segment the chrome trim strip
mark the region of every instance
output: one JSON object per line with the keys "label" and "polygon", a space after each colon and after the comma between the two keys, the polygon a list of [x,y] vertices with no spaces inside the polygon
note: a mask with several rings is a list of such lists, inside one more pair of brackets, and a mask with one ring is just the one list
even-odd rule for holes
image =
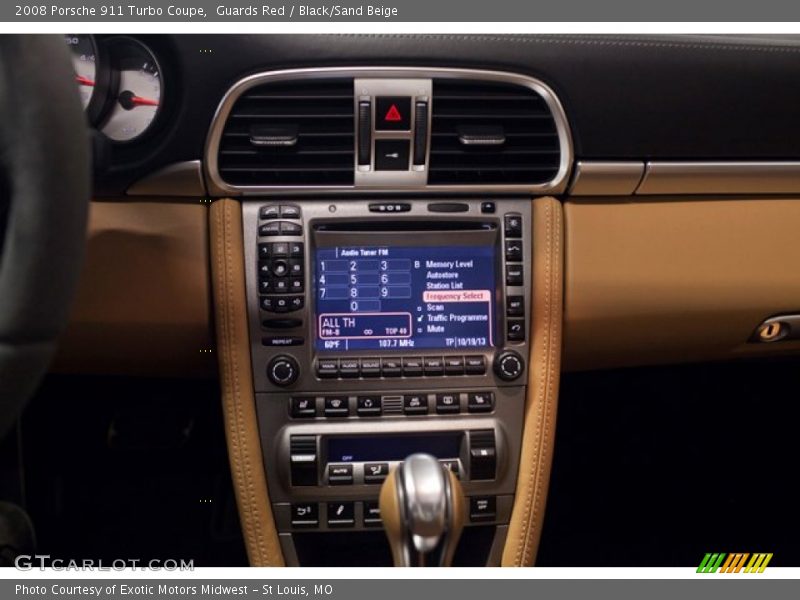
{"label": "chrome trim strip", "polygon": [[133,196],[169,196],[204,197],[206,193],[205,181],[202,172],[201,160],[194,160],[171,164],[147,175],[133,183],[126,191],[126,195]]}
{"label": "chrome trim strip", "polygon": [[644,176],[634,194],[639,195],[731,194],[787,194],[800,192],[800,162],[757,162],[753,161],[743,162],[728,161],[722,162],[671,162],[653,161],[646,164]]}
{"label": "chrome trim strip", "polygon": [[[320,194],[350,192],[361,193],[390,192],[404,193],[415,192],[443,192],[548,193],[557,194],[565,191],[573,159],[573,149],[571,135],[563,107],[551,88],[541,81],[527,76],[506,72],[448,68],[401,67],[333,67],[327,68],[294,69],[261,73],[249,76],[235,83],[225,94],[214,116],[205,147],[205,172],[209,194],[214,196],[282,194],[304,192],[315,192]],[[363,78],[467,78],[484,81],[496,81],[515,84],[530,88],[542,96],[553,114],[561,148],[561,154],[558,172],[552,180],[543,184],[517,185],[468,185],[370,186],[366,188],[351,186],[233,186],[223,181],[219,173],[217,158],[219,145],[226,120],[235,102],[241,94],[258,85],[278,81],[327,78],[332,76]]]}
{"label": "chrome trim strip", "polygon": [[578,161],[576,165],[573,180],[569,190],[569,196],[592,196],[633,195],[644,175],[645,165],[644,161],[627,161],[623,162],[603,161]]}

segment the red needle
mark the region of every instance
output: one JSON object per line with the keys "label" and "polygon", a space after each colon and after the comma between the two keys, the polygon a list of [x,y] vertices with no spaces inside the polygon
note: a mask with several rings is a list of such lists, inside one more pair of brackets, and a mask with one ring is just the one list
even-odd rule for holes
{"label": "red needle", "polygon": [[80,75],[76,75],[76,81],[79,85],[88,86],[94,86],[95,84],[94,80],[88,78]]}
{"label": "red needle", "polygon": [[132,105],[137,106],[158,106],[159,102],[151,99],[136,96],[132,96],[129,100]]}

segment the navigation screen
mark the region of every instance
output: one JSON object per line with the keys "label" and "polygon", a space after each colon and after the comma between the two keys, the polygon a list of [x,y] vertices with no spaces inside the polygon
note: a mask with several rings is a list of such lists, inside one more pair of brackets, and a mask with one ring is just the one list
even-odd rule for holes
{"label": "navigation screen", "polygon": [[494,345],[495,250],[493,245],[479,246],[418,247],[406,246],[346,246],[318,248],[315,255],[317,350],[385,350],[481,348]]}

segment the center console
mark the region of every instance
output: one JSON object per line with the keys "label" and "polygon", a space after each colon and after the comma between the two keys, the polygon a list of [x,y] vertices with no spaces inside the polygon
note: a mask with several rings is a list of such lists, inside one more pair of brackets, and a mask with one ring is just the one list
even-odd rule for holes
{"label": "center console", "polygon": [[[499,564],[516,488],[525,408],[531,302],[531,203],[529,199],[396,199],[298,200],[288,197],[243,201],[246,295],[257,416],[270,499],[283,553],[288,565],[328,565],[346,553],[357,564],[383,564],[390,559],[382,532],[377,500],[381,484],[393,466],[415,451],[434,455],[461,480],[470,512],[455,564]],[[345,542],[349,551],[337,554],[334,549]]]}

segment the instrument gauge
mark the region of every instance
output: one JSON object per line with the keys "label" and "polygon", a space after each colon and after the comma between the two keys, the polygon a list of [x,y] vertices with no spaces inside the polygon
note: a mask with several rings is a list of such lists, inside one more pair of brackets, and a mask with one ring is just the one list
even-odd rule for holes
{"label": "instrument gauge", "polygon": [[67,34],[64,39],[71,53],[76,82],[78,86],[83,107],[86,111],[92,99],[96,88],[97,74],[97,48],[93,35],[88,35]]}
{"label": "instrument gauge", "polygon": [[162,98],[162,84],[160,67],[155,56],[144,44],[132,38],[122,37],[110,40],[110,50],[113,73],[113,95],[111,104],[101,130],[107,137],[116,142],[130,142],[145,134],[158,116]]}

